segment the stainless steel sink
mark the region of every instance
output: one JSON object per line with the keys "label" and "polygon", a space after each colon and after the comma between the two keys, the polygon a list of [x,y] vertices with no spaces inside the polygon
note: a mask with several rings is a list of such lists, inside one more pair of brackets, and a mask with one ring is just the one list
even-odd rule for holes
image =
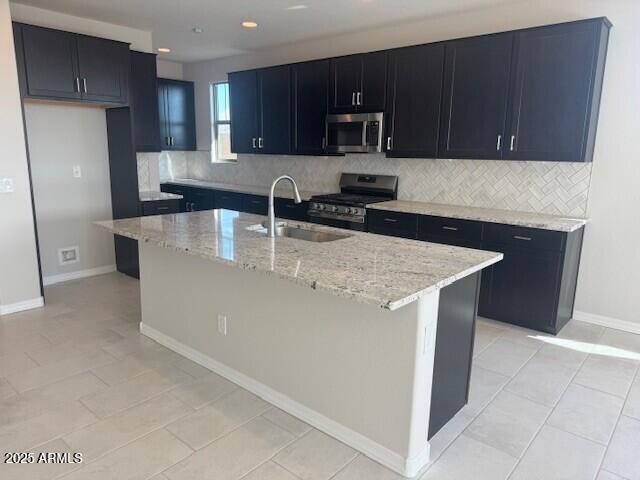
{"label": "stainless steel sink", "polygon": [[[330,242],[351,237],[353,235],[345,234],[340,234],[332,232],[319,231],[306,229],[279,224],[275,228],[275,237],[284,237],[313,242]],[[268,229],[262,225],[253,225],[255,226],[248,227],[248,229],[262,235],[268,235]]]}

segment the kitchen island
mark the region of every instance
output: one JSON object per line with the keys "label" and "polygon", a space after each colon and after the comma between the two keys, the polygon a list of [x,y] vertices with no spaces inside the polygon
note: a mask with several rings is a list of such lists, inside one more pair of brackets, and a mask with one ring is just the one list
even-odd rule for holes
{"label": "kitchen island", "polygon": [[343,230],[291,221],[289,226],[347,237],[332,241],[315,242],[285,237],[268,238],[259,226],[265,217],[226,210],[196,212],[99,222],[113,233],[138,240],[140,249],[142,318],[141,333],[227,378],[405,476],[415,476],[429,461],[429,438],[466,403],[471,365],[480,270],[501,260],[502,254]]}

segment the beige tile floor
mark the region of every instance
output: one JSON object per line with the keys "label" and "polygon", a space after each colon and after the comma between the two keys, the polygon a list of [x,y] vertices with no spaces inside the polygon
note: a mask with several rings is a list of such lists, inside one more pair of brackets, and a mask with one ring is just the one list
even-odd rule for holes
{"label": "beige tile floor", "polygon": [[[138,334],[140,314],[138,283],[120,274],[111,274],[49,287],[46,308],[0,318],[0,452],[81,452],[85,460],[80,464],[0,465],[0,479],[157,480],[388,480],[401,478],[354,450],[276,408],[261,399]],[[557,338],[482,319],[478,325],[469,404],[432,440],[433,464],[419,477],[423,480],[571,479],[640,480],[640,336],[577,322],[570,323]]]}

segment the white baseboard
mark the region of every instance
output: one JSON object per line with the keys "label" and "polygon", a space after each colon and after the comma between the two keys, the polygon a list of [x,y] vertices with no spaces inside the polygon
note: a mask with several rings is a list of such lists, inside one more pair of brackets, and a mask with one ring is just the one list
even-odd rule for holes
{"label": "white baseboard", "polygon": [[45,277],[43,279],[43,284],[46,286],[63,282],[104,274],[111,273],[116,271],[116,265],[109,265],[105,266],[99,267],[56,275]]}
{"label": "white baseboard", "polygon": [[429,461],[431,447],[427,444],[420,454],[410,458],[405,458],[372,440],[338,423],[333,420],[240,372],[221,363],[143,323],[140,323],[140,332],[164,346],[235,383],[272,404],[363,453],[369,457],[403,476],[410,477],[415,477]]}
{"label": "white baseboard", "polygon": [[23,311],[43,307],[44,305],[44,299],[42,296],[40,297],[24,301],[6,305],[0,305],[0,315],[6,315]]}
{"label": "white baseboard", "polygon": [[636,334],[640,334],[640,323],[632,322],[609,317],[575,310],[574,312],[573,319],[618,330]]}

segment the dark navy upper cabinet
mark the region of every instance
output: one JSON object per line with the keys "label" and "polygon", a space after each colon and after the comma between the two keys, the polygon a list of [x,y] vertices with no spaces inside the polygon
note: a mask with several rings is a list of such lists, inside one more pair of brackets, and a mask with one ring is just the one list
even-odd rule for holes
{"label": "dark navy upper cabinet", "polygon": [[259,121],[260,127],[258,141],[258,153],[273,154],[286,154],[291,152],[291,110],[290,87],[290,67],[286,65],[258,70]]}
{"label": "dark navy upper cabinet", "polygon": [[610,23],[605,19],[596,19],[524,30],[515,33],[514,71],[504,158],[520,160],[581,161],[591,161],[592,158]]}
{"label": "dark navy upper cabinet", "polygon": [[105,39],[81,35],[77,35],[77,47],[79,71],[81,82],[83,100],[120,104],[128,103],[128,83],[130,67],[130,52],[128,44],[116,42]]}
{"label": "dark navy upper cabinet", "polygon": [[158,106],[159,112],[161,144],[163,150],[196,150],[196,131],[194,89],[193,82],[160,78],[157,83],[158,87]]}
{"label": "dark navy upper cabinet", "polygon": [[331,59],[330,78],[330,95],[329,112],[334,113],[369,112],[383,111],[385,107],[387,60],[387,51],[353,55]]}
{"label": "dark navy upper cabinet", "polygon": [[136,151],[143,152],[157,152],[161,150],[160,128],[158,102],[156,55],[152,54],[132,51],[131,56],[130,103],[133,121],[133,134]]}
{"label": "dark navy upper cabinet", "polygon": [[388,105],[386,122],[387,130],[385,141],[387,156],[398,157],[422,157],[435,158],[438,147],[439,124],[442,99],[442,85],[444,54],[444,44],[432,44],[393,50],[389,55]]}
{"label": "dark navy upper cabinet", "polygon": [[21,31],[21,42],[15,45],[23,49],[18,54],[24,69],[19,72],[24,86],[23,93],[27,97],[58,100],[73,100],[100,103],[110,105],[124,105],[128,104],[129,58],[129,46],[125,43],[36,26],[21,24],[14,24],[14,28]]}
{"label": "dark navy upper cabinet", "polygon": [[327,113],[329,86],[329,60],[324,60],[301,63],[293,65],[291,70],[292,82],[293,114],[293,152],[299,154],[324,154],[325,146],[325,118]]}
{"label": "dark navy upper cabinet", "polygon": [[508,33],[451,41],[446,44],[443,105],[441,120],[441,131],[438,156],[442,158],[451,158],[500,159],[504,148],[505,126],[507,108],[513,41],[513,34]]}
{"label": "dark navy upper cabinet", "polygon": [[258,120],[257,73],[254,69],[249,71],[236,72],[228,74],[230,99],[231,137],[231,150],[235,153],[255,153],[257,149],[258,127]]}
{"label": "dark navy upper cabinet", "polygon": [[256,70],[229,73],[231,117],[231,148],[234,153],[249,153],[282,154],[291,153],[291,118],[290,67],[287,65]]}
{"label": "dark navy upper cabinet", "polygon": [[34,97],[43,97],[65,99],[81,99],[82,94],[79,80],[76,45],[76,38],[74,34],[62,31],[28,25],[21,25],[22,33],[26,79],[26,95]]}

